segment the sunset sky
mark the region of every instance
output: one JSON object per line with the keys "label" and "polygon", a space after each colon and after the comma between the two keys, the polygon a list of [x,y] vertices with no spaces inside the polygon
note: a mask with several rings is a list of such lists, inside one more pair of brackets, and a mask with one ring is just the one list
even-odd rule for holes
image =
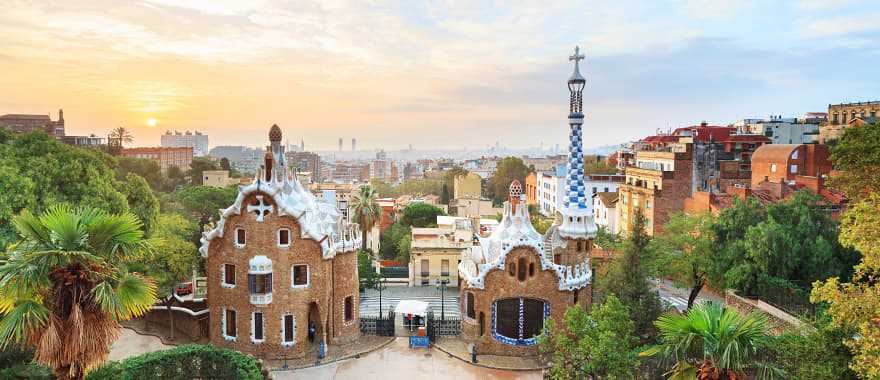
{"label": "sunset sky", "polygon": [[568,57],[576,44],[587,52],[581,69],[588,81],[585,93],[585,141],[587,146],[614,144],[668,128],[701,122],[728,123],[743,117],[797,116],[810,111],[826,111],[828,103],[880,100],[880,1],[638,1],[576,2],[558,1],[498,2],[414,1],[388,2],[173,0],[111,1],[3,1],[0,13],[0,113],[55,113],[63,106],[69,134],[100,134],[120,124],[132,129],[138,146],[157,146],[164,130],[200,130],[210,135],[211,145],[265,145],[268,126],[278,123],[292,143],[303,137],[309,149],[335,149],[338,137],[358,138],[360,148],[479,148],[499,140],[505,146],[520,147],[566,143]]}

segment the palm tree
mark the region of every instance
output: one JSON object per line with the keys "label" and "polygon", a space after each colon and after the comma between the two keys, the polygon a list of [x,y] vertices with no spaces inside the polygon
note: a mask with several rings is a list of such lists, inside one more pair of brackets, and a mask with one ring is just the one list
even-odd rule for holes
{"label": "palm tree", "polygon": [[370,185],[363,185],[357,192],[352,195],[352,202],[351,206],[354,220],[360,225],[362,234],[362,249],[367,250],[367,232],[379,221],[382,212],[380,207],[377,202],[378,194]]}
{"label": "palm tree", "polygon": [[35,361],[50,366],[58,379],[82,379],[85,372],[106,360],[110,345],[120,334],[120,321],[143,315],[156,301],[155,286],[151,280],[126,270],[126,263],[151,249],[145,242],[141,224],[133,214],[110,215],[91,208],[74,209],[64,205],[51,208],[39,217],[25,211],[11,220],[21,240],[8,248],[7,261],[0,266],[0,314],[5,314],[0,321],[0,349],[16,344],[32,347],[35,351]]}
{"label": "palm tree", "polygon": [[110,131],[109,140],[114,141],[121,147],[125,143],[129,143],[133,142],[133,136],[124,126],[120,126]]}
{"label": "palm tree", "polygon": [[782,378],[781,370],[761,361],[759,356],[769,339],[770,325],[766,316],[758,313],[752,313],[744,317],[735,310],[713,302],[699,304],[688,310],[686,314],[668,313],[659,317],[655,324],[660,331],[661,343],[641,352],[640,356],[650,356],[659,355],[665,360],[671,360],[676,363],[667,374],[671,379],[724,380],[743,380],[748,378],[747,372],[754,372],[758,379]]}

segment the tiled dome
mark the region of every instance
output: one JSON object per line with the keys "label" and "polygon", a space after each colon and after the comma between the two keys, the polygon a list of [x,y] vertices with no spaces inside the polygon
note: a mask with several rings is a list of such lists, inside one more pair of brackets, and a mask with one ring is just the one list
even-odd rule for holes
{"label": "tiled dome", "polygon": [[282,133],[280,127],[276,125],[278,124],[273,124],[269,132],[269,140],[272,142],[280,142],[282,139]]}
{"label": "tiled dome", "polygon": [[522,194],[523,191],[521,183],[517,180],[513,180],[509,188],[509,194],[511,198],[519,198]]}

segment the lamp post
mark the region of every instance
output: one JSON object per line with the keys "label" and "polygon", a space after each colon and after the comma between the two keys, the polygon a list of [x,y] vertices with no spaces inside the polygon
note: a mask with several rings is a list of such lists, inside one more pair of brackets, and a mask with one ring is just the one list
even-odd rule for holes
{"label": "lamp post", "polygon": [[385,288],[386,287],[385,282],[385,277],[384,275],[380,275],[380,277],[376,283],[375,288],[379,293],[379,318],[381,319],[383,315],[382,312],[383,312],[382,307],[382,292]]}
{"label": "lamp post", "polygon": [[439,290],[440,288],[441,294],[441,321],[445,321],[445,290],[447,285],[448,279],[445,279],[441,278],[438,283],[437,286]]}

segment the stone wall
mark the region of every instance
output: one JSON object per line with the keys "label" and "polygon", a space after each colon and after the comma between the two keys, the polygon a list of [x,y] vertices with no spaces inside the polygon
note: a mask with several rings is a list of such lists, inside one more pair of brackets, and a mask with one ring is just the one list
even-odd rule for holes
{"label": "stone wall", "polygon": [[801,324],[800,320],[784,311],[762,301],[755,299],[750,299],[739,296],[732,290],[728,290],[725,295],[725,304],[735,309],[743,315],[747,315],[754,311],[767,315],[772,326],[772,334],[778,335],[785,331],[799,328]]}
{"label": "stone wall", "polygon": [[176,310],[152,310],[140,318],[147,326],[153,329],[161,329],[163,334],[167,336],[167,332],[170,328],[170,318],[173,313],[175,335],[182,335],[192,341],[198,341],[207,336],[201,325],[207,326],[210,322],[209,315],[193,316],[185,312]]}

